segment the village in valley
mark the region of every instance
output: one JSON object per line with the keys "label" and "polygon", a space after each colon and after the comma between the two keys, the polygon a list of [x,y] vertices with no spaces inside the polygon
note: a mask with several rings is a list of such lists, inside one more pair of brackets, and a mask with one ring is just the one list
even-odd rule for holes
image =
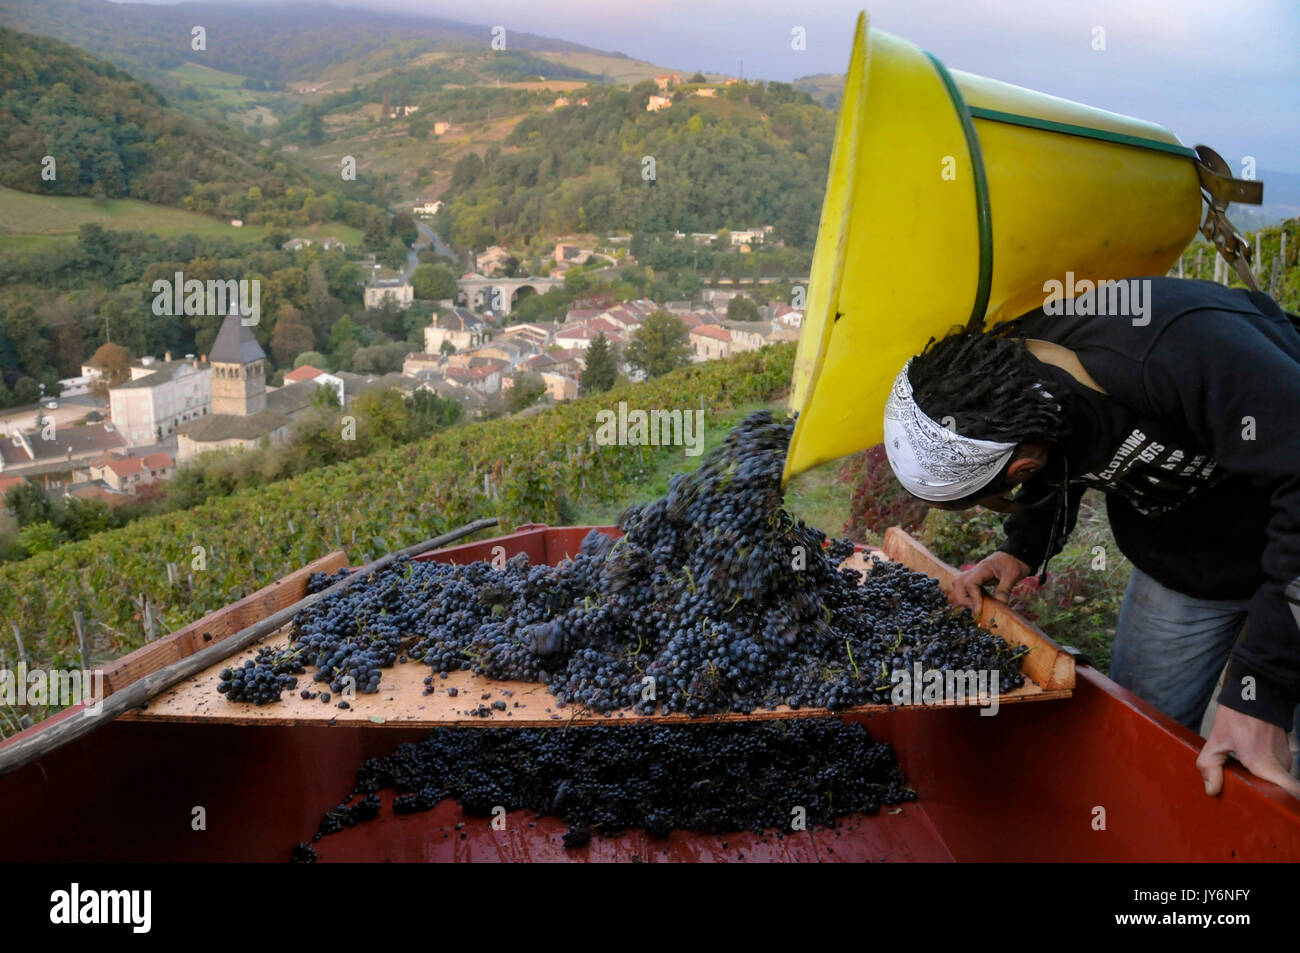
{"label": "village in valley", "polygon": [[[755,301],[762,289],[702,289],[693,301],[615,300],[610,293],[576,300],[560,321],[511,322],[511,310],[520,300],[562,282],[571,267],[616,265],[616,258],[571,240],[556,242],[545,277],[518,276],[516,259],[503,246],[493,245],[473,256],[474,269],[459,278],[457,299],[439,299],[423,335],[424,350],[407,352],[400,372],[362,374],[304,363],[284,373],[279,387],[267,382],[266,354],[245,319],[232,307],[208,354],[144,356],[131,360],[126,380],[107,384],[109,369],[89,361],[78,376],[60,381],[61,392],[34,407],[9,409],[0,420],[0,495],[30,482],[67,498],[102,501],[111,508],[157,490],[182,466],[206,451],[256,449],[288,438],[295,418],[312,406],[317,389],[324,387],[344,413],[366,391],[391,388],[405,397],[423,390],[460,404],[467,419],[504,413],[512,389],[522,380],[540,381],[545,390],[532,406],[545,406],[578,398],[588,350],[602,340],[621,375],[634,382],[645,376],[623,356],[648,317],[668,314],[685,327],[691,362],[722,359],[771,344],[796,341],[804,312],[784,300]],[[410,272],[382,268],[372,256],[362,298],[367,309],[408,310],[415,301]],[[675,239],[699,244],[722,241],[746,254],[772,232],[770,228],[676,235]],[[324,250],[346,247],[336,239],[292,238],[281,249],[297,253],[315,244]],[[412,208],[416,216],[435,216],[443,204],[431,199]],[[613,236],[610,243],[627,242],[627,236]],[[628,255],[620,254],[617,264],[628,265]]]}

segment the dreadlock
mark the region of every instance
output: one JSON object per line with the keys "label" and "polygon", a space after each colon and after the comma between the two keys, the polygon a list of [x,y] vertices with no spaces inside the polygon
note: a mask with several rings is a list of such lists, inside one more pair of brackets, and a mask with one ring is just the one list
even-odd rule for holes
{"label": "dreadlock", "polygon": [[953,418],[955,431],[965,437],[1001,441],[1058,443],[1066,433],[1065,418],[1055,384],[1038,374],[1023,340],[1003,327],[984,333],[957,327],[941,340],[931,338],[924,350],[911,361],[908,375],[918,407],[934,420]]}

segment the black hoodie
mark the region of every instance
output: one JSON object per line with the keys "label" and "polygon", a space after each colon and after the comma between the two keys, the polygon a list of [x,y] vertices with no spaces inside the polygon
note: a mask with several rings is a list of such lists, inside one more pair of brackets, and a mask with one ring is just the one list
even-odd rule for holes
{"label": "black hoodie", "polygon": [[[1269,296],[1200,281],[1151,278],[1146,316],[1052,316],[1039,308],[1015,321],[1015,334],[1051,341],[1072,349],[1106,396],[1086,387],[1058,368],[1038,362],[1044,378],[1058,387],[1071,431],[1042,472],[1025,483],[1016,499],[1047,502],[1068,473],[1065,513],[1052,504],[1007,518],[1004,550],[1036,568],[1058,552],[1075,524],[1080,497],[1091,486],[1106,493],[1108,515],[1119,549],[1140,569],[1170,589],[1202,599],[1249,599],[1247,629],[1235,648],[1219,704],[1287,728],[1300,695],[1300,630],[1283,592],[1300,574],[1300,330]],[[1247,676],[1254,677],[1254,693],[1242,690]]]}

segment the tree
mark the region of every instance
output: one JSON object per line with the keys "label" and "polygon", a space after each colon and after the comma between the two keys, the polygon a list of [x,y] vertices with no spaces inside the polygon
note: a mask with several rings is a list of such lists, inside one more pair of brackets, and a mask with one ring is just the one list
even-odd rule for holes
{"label": "tree", "polygon": [[649,315],[633,335],[626,354],[627,362],[649,377],[657,377],[689,363],[692,355],[687,326],[677,317],[662,311],[657,311]]}
{"label": "tree", "polygon": [[40,397],[40,390],[39,383],[35,378],[25,376],[18,379],[14,386],[14,394],[16,402],[21,405],[37,402]]}
{"label": "tree", "polygon": [[327,368],[328,361],[325,355],[318,351],[313,350],[309,350],[298,354],[294,361],[293,366],[295,369],[305,365],[309,365],[318,369],[323,370]]}
{"label": "tree", "polygon": [[726,314],[729,321],[759,321],[761,317],[757,306],[751,297],[741,294],[736,294],[728,303]]}
{"label": "tree", "polygon": [[707,82],[706,78],[702,73],[697,71],[689,78],[688,83],[693,84],[703,84]]}
{"label": "tree", "polygon": [[361,329],[349,315],[345,315],[333,324],[329,332],[328,344],[330,353],[336,353],[343,344],[348,341],[359,343],[361,335]]}
{"label": "tree", "polygon": [[55,508],[43,490],[35,484],[25,483],[9,491],[5,497],[5,505],[14,515],[20,527],[34,523],[52,521],[55,516]]}
{"label": "tree", "polygon": [[443,398],[428,390],[421,389],[408,396],[405,400],[408,430],[406,436],[408,440],[418,439],[457,422],[461,418],[463,411],[459,403],[447,398]]}
{"label": "tree", "polygon": [[421,264],[416,267],[411,276],[411,281],[415,298],[423,300],[431,300],[454,299],[458,289],[455,277],[446,266],[439,264]]}
{"label": "tree", "polygon": [[76,540],[85,539],[94,534],[115,528],[121,524],[113,512],[102,500],[88,500],[74,497],[68,500],[57,521],[59,528],[71,539]]}
{"label": "tree", "polygon": [[608,391],[614,384],[618,375],[616,353],[609,343],[604,333],[599,333],[591,343],[585,354],[584,367],[579,380],[581,392],[586,395]]}
{"label": "tree", "polygon": [[408,430],[407,409],[402,396],[395,388],[377,387],[362,393],[353,401],[352,409],[358,420],[358,436],[364,440],[368,449],[385,449],[400,441]]}
{"label": "tree", "polygon": [[442,354],[449,356],[456,353],[456,348],[449,338],[444,338],[441,343],[439,349]]}
{"label": "tree", "polygon": [[270,348],[277,362],[281,367],[289,365],[299,353],[313,349],[315,345],[315,336],[298,309],[287,303],[280,306],[274,330],[271,337]]}
{"label": "tree", "polygon": [[454,191],[466,188],[471,185],[483,171],[484,165],[482,158],[476,153],[470,152],[457,161],[453,169],[451,188]]}
{"label": "tree", "polygon": [[404,342],[382,341],[377,339],[375,344],[359,348],[353,353],[350,363],[352,371],[356,373],[380,375],[401,370],[409,347]]}
{"label": "tree", "polygon": [[380,255],[380,260],[395,270],[401,270],[406,263],[409,249],[403,243],[400,238],[394,237],[389,240],[387,248]]}
{"label": "tree", "polygon": [[539,375],[531,374],[524,374],[516,377],[514,385],[510,390],[507,402],[507,410],[512,413],[521,411],[535,404],[547,391],[546,385]]}
{"label": "tree", "polygon": [[393,232],[406,245],[413,245],[419,240],[420,236],[413,214],[402,211],[394,214],[392,221]]}
{"label": "tree", "polygon": [[53,550],[67,539],[61,530],[52,523],[43,521],[29,524],[20,530],[17,537],[18,544],[30,555]]}
{"label": "tree", "polygon": [[307,131],[307,141],[312,145],[317,145],[323,142],[325,137],[323,122],[321,118],[319,110],[315,107],[310,107],[308,112]]}
{"label": "tree", "polygon": [[385,247],[389,239],[390,229],[390,223],[388,217],[378,209],[372,209],[367,213],[364,229],[364,244],[366,249],[370,251],[380,251]]}
{"label": "tree", "polygon": [[129,374],[130,364],[133,358],[130,351],[115,343],[109,342],[100,346],[94,353],[88,363],[101,369],[105,380],[110,386],[123,382]]}

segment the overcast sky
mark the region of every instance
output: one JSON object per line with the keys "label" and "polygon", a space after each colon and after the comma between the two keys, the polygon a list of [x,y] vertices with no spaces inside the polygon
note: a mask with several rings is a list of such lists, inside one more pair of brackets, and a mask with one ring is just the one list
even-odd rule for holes
{"label": "overcast sky", "polygon": [[[872,26],[901,35],[932,52],[950,66],[1167,125],[1187,144],[1205,143],[1217,149],[1239,170],[1241,156],[1254,156],[1259,167],[1300,173],[1300,2],[1293,0],[930,0],[876,0],[869,5]],[[337,5],[425,14],[551,36],[633,56],[676,69],[739,73],[742,61],[745,77],[788,81],[807,74],[844,71],[860,0],[476,0],[333,0]],[[800,53],[791,49],[791,29],[804,27],[808,48]],[[1092,49],[1095,27],[1105,29],[1105,51]]]}

